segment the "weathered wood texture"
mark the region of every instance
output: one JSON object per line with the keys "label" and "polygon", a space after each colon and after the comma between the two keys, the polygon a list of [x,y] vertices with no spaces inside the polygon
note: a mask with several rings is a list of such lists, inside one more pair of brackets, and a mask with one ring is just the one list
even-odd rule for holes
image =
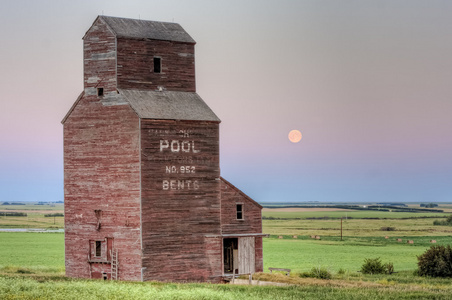
{"label": "weathered wood texture", "polygon": [[[220,203],[219,134],[217,122],[203,122],[151,120],[141,120],[142,174],[142,233],[144,280],[179,280],[204,281],[213,276],[221,274],[221,245],[216,249],[211,246],[219,243],[212,242],[206,243],[206,235],[217,235],[221,234],[220,217]],[[220,260],[213,260],[212,256],[220,256]]]}
{"label": "weathered wood texture", "polygon": [[[65,237],[66,275],[73,277],[90,277],[88,258],[90,250],[90,240],[103,240],[107,237],[114,238],[114,247],[119,250],[120,280],[140,280],[141,257],[140,244],[140,175],[139,138],[139,120],[128,105],[104,106],[93,96],[85,96],[78,103],[64,125],[65,221]],[[93,268],[110,272],[110,265],[100,265]],[[96,211],[100,211],[96,216]]]}
{"label": "weathered wood texture", "polygon": [[[221,178],[221,209],[222,231],[223,234],[246,234],[261,233],[262,229],[261,206],[243,193],[243,192],[223,178]],[[255,237],[255,244],[254,248],[255,254],[255,272],[263,272],[263,252],[262,237]],[[237,219],[237,204],[242,204],[243,215],[243,219]]]}
{"label": "weathered wood texture", "polygon": [[[169,90],[176,91],[196,92],[195,79],[195,70],[194,45],[185,43],[165,41],[128,39],[122,38],[118,38],[117,46],[118,72],[118,88],[127,88],[156,90],[159,85]],[[154,56],[161,58],[161,73],[154,73],[154,65],[153,60]]]}
{"label": "weathered wood texture", "polygon": [[[247,196],[237,188],[222,178],[221,183],[221,206],[222,230],[223,234],[231,234],[258,233],[262,232],[261,206]],[[237,219],[237,211],[236,204],[242,204],[243,214],[243,220]]]}
{"label": "weathered wood texture", "polygon": [[97,20],[84,37],[84,86],[86,95],[97,95],[97,88],[103,88],[105,94],[116,93],[117,86],[116,77],[116,38],[103,21]]}
{"label": "weathered wood texture", "polygon": [[240,274],[249,273],[255,273],[255,242],[254,237],[242,237],[238,239],[238,250],[239,272]]}
{"label": "weathered wood texture", "polygon": [[[110,250],[117,250],[119,263],[118,274],[120,280],[207,281],[219,281],[223,272],[223,234],[241,234],[248,252],[243,252],[248,263],[254,261],[256,271],[262,271],[262,237],[243,237],[243,234],[261,233],[261,207],[231,184],[220,177],[219,156],[219,119],[215,116],[205,121],[189,121],[174,117],[189,97],[174,99],[168,96],[151,109],[168,109],[172,115],[164,120],[154,120],[139,114],[126,95],[139,94],[140,98],[147,93],[126,93],[126,89],[154,90],[161,86],[170,91],[195,92],[194,43],[117,37],[102,18],[98,18],[84,37],[84,91],[64,119],[65,227],[66,275],[73,277],[110,277],[111,264]],[[162,73],[153,73],[153,56],[161,57]],[[242,204],[244,220],[237,220],[236,203]],[[142,26],[141,22],[115,20],[117,26],[127,23]],[[197,112],[202,99],[195,105],[193,110]],[[98,95],[98,88],[103,88],[103,95]],[[99,248],[95,241],[103,242]]]}

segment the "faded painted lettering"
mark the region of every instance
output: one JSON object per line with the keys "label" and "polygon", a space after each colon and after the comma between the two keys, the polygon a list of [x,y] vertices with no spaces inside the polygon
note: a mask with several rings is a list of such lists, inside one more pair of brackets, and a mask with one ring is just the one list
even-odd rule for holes
{"label": "faded painted lettering", "polygon": [[194,153],[198,153],[201,151],[195,147],[195,141],[191,141],[183,140],[185,141],[174,140],[168,141],[170,140],[160,140],[160,152],[163,152],[170,151],[173,153],[178,153],[181,151],[187,153],[191,152]]}
{"label": "faded painted lettering", "polygon": [[197,180],[191,181],[193,180],[163,180],[162,183],[162,189],[165,190],[195,190],[199,189],[199,183]]}
{"label": "faded painted lettering", "polygon": [[165,166],[165,173],[168,174],[174,174],[178,173],[185,174],[191,174],[195,173],[196,166],[179,166],[181,167],[173,166]]}

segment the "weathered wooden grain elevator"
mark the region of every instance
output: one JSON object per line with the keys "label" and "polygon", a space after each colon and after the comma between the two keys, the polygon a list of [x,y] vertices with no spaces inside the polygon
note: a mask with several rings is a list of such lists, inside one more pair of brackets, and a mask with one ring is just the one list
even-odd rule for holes
{"label": "weathered wooden grain elevator", "polygon": [[219,157],[219,119],[196,92],[195,73],[194,41],[179,24],[99,16],[84,36],[84,90],[62,121],[64,129],[65,254],[67,276],[124,280],[203,281],[220,282],[225,274],[263,271],[262,249],[261,206],[220,176]]}

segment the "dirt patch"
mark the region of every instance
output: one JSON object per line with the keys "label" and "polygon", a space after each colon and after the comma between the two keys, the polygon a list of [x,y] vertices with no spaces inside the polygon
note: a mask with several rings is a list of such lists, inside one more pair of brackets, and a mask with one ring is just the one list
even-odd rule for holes
{"label": "dirt patch", "polygon": [[289,212],[324,212],[343,211],[356,211],[354,210],[347,209],[333,208],[263,208],[263,212]]}

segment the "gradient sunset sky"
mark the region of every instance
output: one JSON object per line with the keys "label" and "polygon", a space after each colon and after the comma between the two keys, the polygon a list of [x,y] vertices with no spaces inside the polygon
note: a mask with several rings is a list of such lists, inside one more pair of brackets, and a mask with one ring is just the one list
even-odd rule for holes
{"label": "gradient sunset sky", "polygon": [[[63,201],[63,127],[60,122],[83,89],[82,38],[98,15],[102,15],[179,23],[196,41],[196,62],[197,92],[221,119],[220,146],[222,175],[258,202],[280,201],[284,202],[307,201],[431,202],[452,201],[452,0],[310,0],[149,1],[129,1],[2,0],[0,12],[0,142],[0,201]],[[291,129],[299,129],[303,135],[301,142],[294,144],[287,139]]]}

